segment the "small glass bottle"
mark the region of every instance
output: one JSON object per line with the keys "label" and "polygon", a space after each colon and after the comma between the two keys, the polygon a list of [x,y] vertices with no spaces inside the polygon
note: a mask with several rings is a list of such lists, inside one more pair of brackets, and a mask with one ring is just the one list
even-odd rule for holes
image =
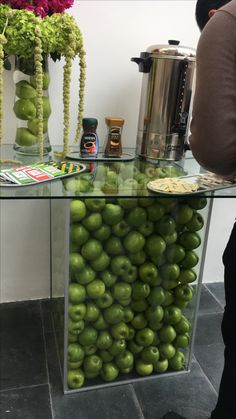
{"label": "small glass bottle", "polygon": [[83,132],[80,143],[80,152],[81,156],[86,157],[93,157],[97,156],[99,147],[99,141],[98,136],[96,132],[98,122],[96,118],[83,118],[82,124],[83,126]]}
{"label": "small glass bottle", "polygon": [[122,153],[122,145],[121,141],[122,131],[124,123],[124,119],[116,117],[106,117],[105,120],[106,123],[108,128],[107,138],[106,139],[104,151],[104,156],[107,157],[121,157]]}

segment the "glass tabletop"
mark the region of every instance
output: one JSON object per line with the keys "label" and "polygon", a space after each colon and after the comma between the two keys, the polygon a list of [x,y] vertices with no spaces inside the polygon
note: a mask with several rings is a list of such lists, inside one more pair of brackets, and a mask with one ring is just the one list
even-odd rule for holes
{"label": "glass tabletop", "polygon": [[[0,199],[54,199],[80,197],[80,198],[113,197],[153,197],[157,196],[166,197],[174,197],[170,194],[166,195],[148,190],[147,185],[149,181],[162,178],[201,174],[205,173],[192,156],[189,151],[181,161],[166,161],[162,160],[153,162],[143,160],[135,156],[135,148],[125,148],[126,158],[115,161],[111,159],[94,161],[76,160],[69,161],[83,163],[86,167],[85,171],[70,177],[32,185],[24,186],[0,186]],[[0,145],[0,158],[2,161],[11,160],[16,160],[25,165],[29,165],[38,161],[36,158],[15,153],[12,145]],[[219,189],[213,192],[199,192],[195,196],[201,196],[219,198],[236,198],[236,186]],[[58,146],[53,146],[51,155],[44,160],[58,160],[55,153],[62,151],[62,147]],[[12,167],[16,166],[11,161],[7,164],[1,164],[1,168]],[[70,147],[70,153],[76,151],[76,147]]]}

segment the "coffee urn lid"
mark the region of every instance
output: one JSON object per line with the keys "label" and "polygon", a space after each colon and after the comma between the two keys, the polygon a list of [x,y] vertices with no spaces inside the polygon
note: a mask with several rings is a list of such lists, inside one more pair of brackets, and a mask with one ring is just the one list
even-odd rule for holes
{"label": "coffee urn lid", "polygon": [[146,51],[152,58],[166,58],[183,59],[187,59],[191,61],[195,61],[196,59],[196,50],[192,48],[179,45],[180,42],[176,40],[169,40],[167,45],[164,44],[154,45],[149,46]]}

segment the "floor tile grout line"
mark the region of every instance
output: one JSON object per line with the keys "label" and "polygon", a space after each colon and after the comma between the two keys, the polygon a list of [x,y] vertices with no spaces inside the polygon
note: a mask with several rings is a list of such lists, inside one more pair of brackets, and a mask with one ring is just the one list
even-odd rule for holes
{"label": "floor tile grout line", "polygon": [[39,387],[48,386],[48,382],[44,382],[46,383],[41,383],[37,384],[29,385],[14,387],[10,387],[5,389],[1,389],[0,392],[0,394],[4,392],[18,390],[16,391],[21,390],[35,388]]}
{"label": "floor tile grout line", "polygon": [[43,313],[42,302],[40,302],[40,310],[42,327],[43,339],[44,346],[45,360],[46,369],[48,382],[49,396],[51,412],[51,415],[52,419],[54,419],[53,407],[52,400],[51,389],[49,376],[49,372],[47,356],[47,351],[46,342],[45,331]]}
{"label": "floor tile grout line", "polygon": [[145,417],[142,410],[138,397],[132,384],[129,385],[129,386],[131,390],[133,398],[133,399],[135,406],[139,408],[141,414],[140,419],[145,419]]}
{"label": "floor tile grout line", "polygon": [[224,311],[224,306],[211,290],[207,287],[207,284],[206,287],[209,292],[221,307]]}

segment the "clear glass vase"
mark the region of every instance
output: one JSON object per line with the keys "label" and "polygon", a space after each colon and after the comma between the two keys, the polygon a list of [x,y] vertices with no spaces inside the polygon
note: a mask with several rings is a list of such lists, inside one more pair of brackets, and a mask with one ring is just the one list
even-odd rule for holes
{"label": "clear glass vase", "polygon": [[[38,127],[38,123],[36,107],[36,84],[34,60],[21,58],[16,56],[15,59],[15,67],[13,75],[13,79],[15,84],[15,97],[13,110],[16,117],[16,133],[14,146],[15,152],[30,156],[40,156],[40,145],[37,137]],[[50,81],[50,77],[48,69],[48,57],[44,55],[43,62],[43,115],[44,119],[43,126],[43,155],[46,156],[50,153],[51,147],[48,132],[48,120],[51,113],[51,109],[48,90]]]}

